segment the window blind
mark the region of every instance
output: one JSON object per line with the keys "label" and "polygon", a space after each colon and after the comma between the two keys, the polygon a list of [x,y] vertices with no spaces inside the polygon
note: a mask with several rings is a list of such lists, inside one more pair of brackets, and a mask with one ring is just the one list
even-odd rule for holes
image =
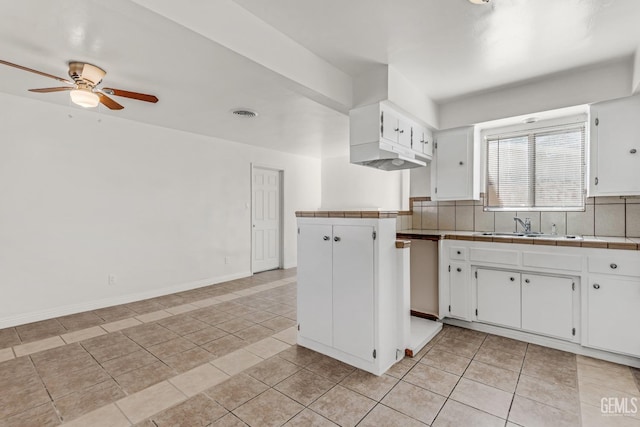
{"label": "window blind", "polygon": [[584,210],[584,183],[585,123],[574,124],[499,135],[493,135],[487,138],[487,184],[485,202],[487,210]]}

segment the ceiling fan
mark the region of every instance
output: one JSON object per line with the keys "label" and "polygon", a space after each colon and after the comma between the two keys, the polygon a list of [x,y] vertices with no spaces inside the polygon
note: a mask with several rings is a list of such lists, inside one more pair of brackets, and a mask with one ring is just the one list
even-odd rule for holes
{"label": "ceiling fan", "polygon": [[154,103],[159,100],[156,96],[117,89],[109,88],[99,88],[97,87],[101,82],[106,73],[103,69],[91,64],[80,62],[69,62],[69,69],[68,73],[72,81],[46,73],[9,62],[0,59],[0,64],[2,64],[57,80],[69,86],[35,89],[28,89],[32,92],[43,93],[66,91],[70,91],[70,95],[72,102],[83,107],[88,108],[96,107],[100,103],[113,110],[120,110],[125,108],[107,95],[112,95]]}

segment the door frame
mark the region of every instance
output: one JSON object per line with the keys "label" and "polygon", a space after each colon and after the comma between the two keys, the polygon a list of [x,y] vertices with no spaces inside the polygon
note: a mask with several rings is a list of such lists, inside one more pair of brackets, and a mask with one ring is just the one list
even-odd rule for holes
{"label": "door frame", "polygon": [[282,269],[284,264],[284,181],[284,176],[285,172],[284,168],[252,162],[250,165],[250,200],[249,204],[250,212],[249,220],[250,238],[250,267],[251,275],[254,275],[254,267],[253,250],[255,245],[253,227],[254,220],[253,201],[253,174],[255,168],[264,169],[278,172],[279,178],[279,183],[278,187],[279,195],[279,217],[278,221],[279,257],[279,263],[278,268]]}

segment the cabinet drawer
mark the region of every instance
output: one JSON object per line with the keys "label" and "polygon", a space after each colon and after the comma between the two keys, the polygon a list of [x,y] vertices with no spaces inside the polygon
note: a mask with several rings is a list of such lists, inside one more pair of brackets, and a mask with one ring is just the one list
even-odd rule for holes
{"label": "cabinet drawer", "polygon": [[518,251],[502,250],[493,249],[475,248],[470,248],[470,261],[509,265],[518,265]]}
{"label": "cabinet drawer", "polygon": [[583,256],[578,255],[557,254],[530,252],[523,252],[523,266],[573,271],[582,271]]}
{"label": "cabinet drawer", "polygon": [[467,248],[461,247],[451,247],[449,251],[449,258],[453,260],[466,260],[466,256]]}
{"label": "cabinet drawer", "polygon": [[637,251],[633,256],[617,254],[613,250],[611,255],[603,256],[591,256],[588,261],[589,265],[589,272],[594,273],[598,273],[611,274],[625,276],[640,276],[640,251]]}

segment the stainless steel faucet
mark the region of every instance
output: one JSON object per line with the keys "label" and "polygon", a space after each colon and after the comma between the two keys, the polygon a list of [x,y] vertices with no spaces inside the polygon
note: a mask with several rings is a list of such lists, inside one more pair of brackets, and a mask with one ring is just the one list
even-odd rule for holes
{"label": "stainless steel faucet", "polygon": [[522,227],[525,234],[527,234],[531,233],[531,222],[530,218],[525,218],[525,220],[524,221],[518,217],[514,217],[514,221],[516,221],[516,233],[517,231],[517,224],[519,223]]}

